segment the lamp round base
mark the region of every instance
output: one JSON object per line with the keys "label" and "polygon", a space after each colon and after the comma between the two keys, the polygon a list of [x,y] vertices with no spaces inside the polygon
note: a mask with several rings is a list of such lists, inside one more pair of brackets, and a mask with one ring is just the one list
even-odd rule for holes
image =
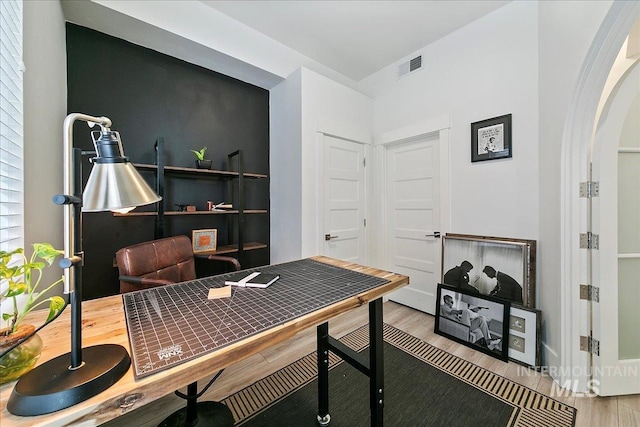
{"label": "lamp round base", "polygon": [[14,415],[25,416],[32,416],[50,413],[69,407],[88,399],[107,389],[121,378],[128,371],[131,361],[129,355],[124,347],[113,344],[105,344],[82,349],[82,355],[83,365],[73,371],[69,369],[71,358],[70,353],[59,356],[38,366],[22,377],[16,384],[7,404],[7,410]]}
{"label": "lamp round base", "polygon": [[[197,426],[208,427],[233,427],[234,423],[234,419],[230,409],[225,405],[219,402],[208,401],[197,402]],[[187,406],[173,413],[159,424],[158,427],[183,427],[189,425],[187,422]]]}

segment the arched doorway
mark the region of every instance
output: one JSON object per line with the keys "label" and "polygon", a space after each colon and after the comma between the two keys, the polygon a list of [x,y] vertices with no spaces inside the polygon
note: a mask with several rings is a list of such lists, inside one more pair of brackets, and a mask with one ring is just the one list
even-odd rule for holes
{"label": "arched doorway", "polygon": [[[595,345],[602,334],[611,334],[610,330],[604,331],[600,329],[601,310],[609,316],[617,316],[617,308],[606,298],[599,303],[581,300],[580,287],[599,284],[600,261],[598,249],[581,248],[580,239],[582,234],[597,233],[589,227],[600,219],[591,216],[588,199],[580,195],[581,184],[593,182],[591,174],[591,150],[599,102],[612,66],[618,53],[634,23],[640,14],[640,5],[636,2],[614,2],[594,39],[580,73],[576,90],[570,106],[564,131],[562,162],[563,166],[562,187],[563,198],[561,207],[562,227],[562,244],[561,253],[563,269],[562,276],[561,306],[564,310],[561,325],[562,341],[571,343],[562,354],[562,367],[569,367],[561,381],[571,381],[578,384],[578,391],[586,391],[593,385],[593,391],[601,393],[601,386],[610,380],[609,375],[616,375],[616,371],[607,369],[610,363],[599,355]],[[578,337],[587,335],[583,346],[591,348],[592,352],[584,352],[576,343]],[[594,246],[591,239],[587,245]],[[613,395],[618,392],[606,392]]]}

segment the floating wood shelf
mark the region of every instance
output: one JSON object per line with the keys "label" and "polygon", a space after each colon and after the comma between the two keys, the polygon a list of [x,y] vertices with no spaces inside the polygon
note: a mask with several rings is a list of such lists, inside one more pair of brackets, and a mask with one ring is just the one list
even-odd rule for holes
{"label": "floating wood shelf", "polygon": [[[169,211],[163,212],[165,216],[197,215],[220,215],[237,214],[240,212],[237,210],[218,210],[214,211],[195,211],[191,212],[183,211]],[[113,215],[117,217],[132,217],[153,216],[157,216],[157,212],[153,211],[143,211],[141,212],[131,212],[123,214],[114,212]],[[244,214],[266,214],[268,210],[257,209],[252,210],[244,210]]]}
{"label": "floating wood shelf", "polygon": [[[216,250],[214,251],[199,252],[197,255],[217,255],[234,253],[238,251],[238,245],[236,244],[230,245],[218,246]],[[243,246],[244,251],[260,249],[267,248],[266,244],[255,242],[246,242]]]}
{"label": "floating wood shelf", "polygon": [[[239,173],[234,171],[229,171],[205,169],[190,168],[171,166],[164,166],[163,170],[165,174],[170,173],[188,175],[201,176],[205,175],[211,177],[215,177],[228,179],[237,178],[239,177]],[[139,170],[157,171],[157,165],[134,163],[134,167]],[[243,177],[256,179],[263,178],[267,178],[266,174],[249,173],[245,172]]]}

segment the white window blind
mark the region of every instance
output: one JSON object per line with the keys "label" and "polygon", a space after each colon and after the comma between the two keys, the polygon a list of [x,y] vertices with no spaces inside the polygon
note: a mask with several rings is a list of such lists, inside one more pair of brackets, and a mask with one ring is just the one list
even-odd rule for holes
{"label": "white window blind", "polygon": [[23,140],[23,77],[22,44],[23,19],[22,0],[0,0],[0,7],[0,250],[10,250],[20,247],[24,247],[24,213]]}

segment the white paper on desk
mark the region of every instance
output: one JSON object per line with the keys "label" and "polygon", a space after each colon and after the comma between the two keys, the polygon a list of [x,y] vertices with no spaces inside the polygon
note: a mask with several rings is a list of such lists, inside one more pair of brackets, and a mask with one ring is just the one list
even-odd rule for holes
{"label": "white paper on desk", "polygon": [[224,286],[226,287],[218,288],[211,288],[209,289],[208,298],[210,300],[212,299],[227,298],[231,297],[231,287],[229,286]]}

